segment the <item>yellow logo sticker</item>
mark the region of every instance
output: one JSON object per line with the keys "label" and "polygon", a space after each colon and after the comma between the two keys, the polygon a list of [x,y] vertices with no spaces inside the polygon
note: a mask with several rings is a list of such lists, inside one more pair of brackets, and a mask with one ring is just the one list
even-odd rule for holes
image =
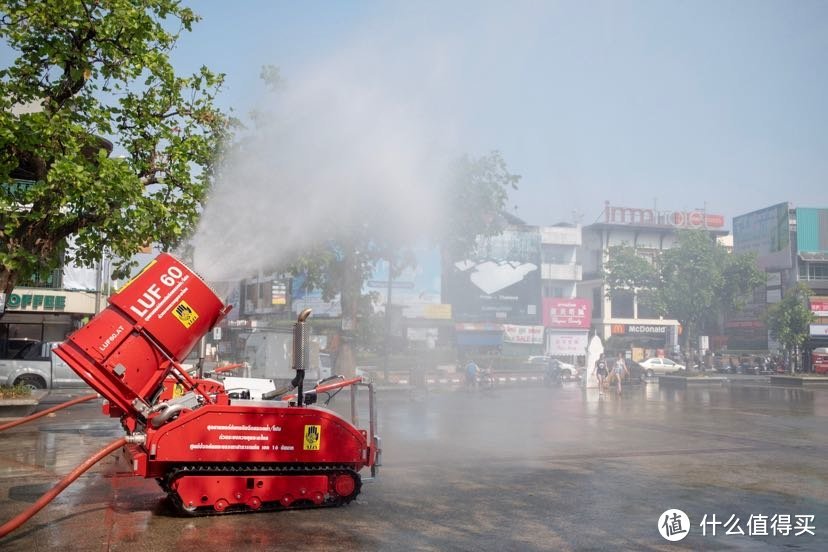
{"label": "yellow logo sticker", "polygon": [[306,425],[304,432],[304,450],[320,450],[321,442],[321,425]]}
{"label": "yellow logo sticker", "polygon": [[198,318],[198,314],[184,301],[181,302],[173,311],[173,315],[188,329]]}
{"label": "yellow logo sticker", "polygon": [[183,396],[184,396],[185,392],[184,386],[183,385],[179,383],[175,383],[173,387],[172,399],[173,398],[177,398]]}

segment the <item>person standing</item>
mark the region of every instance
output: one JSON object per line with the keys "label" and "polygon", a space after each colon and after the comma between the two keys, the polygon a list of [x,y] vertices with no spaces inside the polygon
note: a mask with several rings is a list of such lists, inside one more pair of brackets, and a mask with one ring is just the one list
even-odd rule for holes
{"label": "person standing", "polygon": [[466,382],[467,388],[472,389],[476,389],[478,380],[479,367],[472,358],[471,358],[465,367]]}
{"label": "person standing", "polygon": [[613,375],[616,379],[617,391],[617,395],[621,396],[622,390],[622,378],[627,376],[629,372],[626,366],[623,353],[618,353],[613,369]]}
{"label": "person standing", "polygon": [[603,395],[604,388],[606,379],[608,375],[607,362],[604,353],[601,353],[598,359],[596,360],[594,373],[597,379],[599,387],[599,395]]}

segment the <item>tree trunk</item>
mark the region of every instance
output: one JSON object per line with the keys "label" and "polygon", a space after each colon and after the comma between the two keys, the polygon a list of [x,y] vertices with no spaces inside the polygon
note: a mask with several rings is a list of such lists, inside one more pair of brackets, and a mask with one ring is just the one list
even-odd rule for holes
{"label": "tree trunk", "polygon": [[8,300],[8,295],[12,292],[14,288],[16,283],[17,275],[16,271],[5,269],[7,268],[0,268],[0,292],[6,293],[6,297]]}

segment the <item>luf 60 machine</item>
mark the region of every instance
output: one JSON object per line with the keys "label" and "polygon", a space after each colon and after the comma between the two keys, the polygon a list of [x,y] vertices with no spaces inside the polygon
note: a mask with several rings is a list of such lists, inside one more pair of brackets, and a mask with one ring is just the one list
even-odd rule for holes
{"label": "luf 60 machine", "polygon": [[[197,275],[171,255],[161,254],[109,301],[110,305],[55,350],[87,383],[107,400],[103,412],[120,419],[127,436],[126,450],[136,475],[157,479],[179,509],[192,514],[343,505],[354,499],[361,489],[360,469],[369,468],[373,479],[380,464],[380,440],[376,433],[376,416],[373,386],[359,378],[337,381],[305,391],[303,379],[308,360],[307,349],[308,331],[305,320],[311,312],[303,311],[294,327],[294,388],[270,393],[269,400],[232,399],[218,380],[192,378],[179,364],[194,346],[229,310]],[[357,387],[368,388],[368,430],[361,429],[332,410],[313,404],[317,395],[346,387],[351,389],[353,418]]]}

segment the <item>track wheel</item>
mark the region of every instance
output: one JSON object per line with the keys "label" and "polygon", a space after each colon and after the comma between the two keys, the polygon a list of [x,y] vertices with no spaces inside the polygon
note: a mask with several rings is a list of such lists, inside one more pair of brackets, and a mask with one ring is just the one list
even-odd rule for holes
{"label": "track wheel", "polygon": [[334,489],[339,496],[345,498],[349,497],[354,491],[356,487],[356,484],[352,476],[348,474],[341,474],[336,477],[334,483]]}
{"label": "track wheel", "polygon": [[228,501],[224,499],[218,499],[213,506],[215,511],[220,512],[222,512],[226,510],[229,505]]}

